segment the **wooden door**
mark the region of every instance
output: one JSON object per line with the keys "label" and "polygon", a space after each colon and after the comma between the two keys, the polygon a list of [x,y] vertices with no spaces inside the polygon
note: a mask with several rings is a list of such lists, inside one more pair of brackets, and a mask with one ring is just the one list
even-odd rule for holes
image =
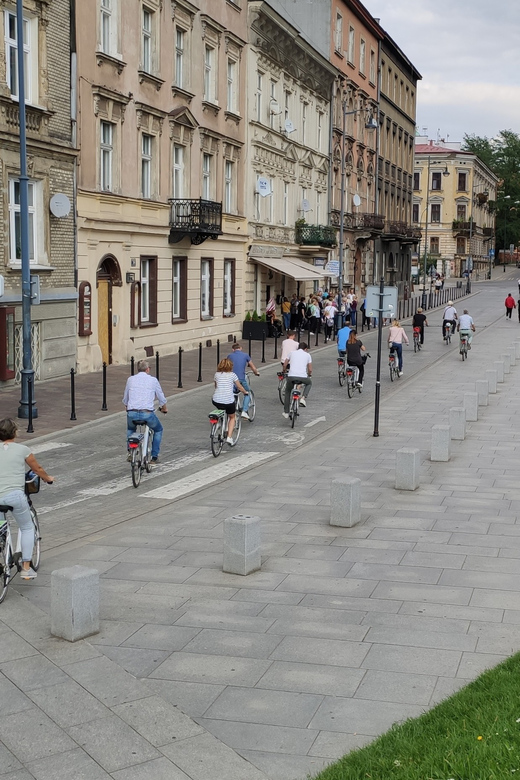
{"label": "wooden door", "polygon": [[98,279],[98,342],[102,355],[102,359],[107,365],[111,363],[111,307],[110,302],[111,284],[109,280],[103,279]]}

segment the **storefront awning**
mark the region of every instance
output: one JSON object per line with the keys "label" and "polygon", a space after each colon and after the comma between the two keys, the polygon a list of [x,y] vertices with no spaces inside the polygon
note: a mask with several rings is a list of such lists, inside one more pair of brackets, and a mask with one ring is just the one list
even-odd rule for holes
{"label": "storefront awning", "polygon": [[314,269],[313,267],[303,261],[296,260],[295,258],[276,258],[254,257],[249,257],[249,262],[257,263],[262,265],[279,274],[287,276],[297,281],[314,281],[323,279],[323,273]]}

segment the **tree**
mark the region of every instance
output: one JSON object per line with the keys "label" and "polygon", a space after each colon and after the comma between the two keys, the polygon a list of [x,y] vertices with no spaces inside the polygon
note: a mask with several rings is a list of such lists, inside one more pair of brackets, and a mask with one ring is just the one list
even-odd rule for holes
{"label": "tree", "polygon": [[464,136],[462,149],[474,153],[498,176],[500,182],[496,201],[489,201],[489,209],[495,212],[496,218],[496,246],[508,251],[510,244],[518,245],[520,238],[520,136],[510,130],[503,130],[494,138],[481,137],[472,134]]}

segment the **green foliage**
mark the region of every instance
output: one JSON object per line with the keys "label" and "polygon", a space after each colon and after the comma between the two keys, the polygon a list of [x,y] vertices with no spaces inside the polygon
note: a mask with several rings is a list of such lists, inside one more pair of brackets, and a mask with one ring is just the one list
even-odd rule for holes
{"label": "green foliage", "polygon": [[262,322],[266,322],[266,314],[264,313],[260,316],[259,320]]}
{"label": "green foliage", "polygon": [[245,321],[250,322],[252,318],[250,311],[247,311],[245,315]]}
{"label": "green foliage", "polygon": [[257,311],[255,310],[254,310],[251,318],[253,322],[254,321],[259,321],[259,319],[260,319]]}

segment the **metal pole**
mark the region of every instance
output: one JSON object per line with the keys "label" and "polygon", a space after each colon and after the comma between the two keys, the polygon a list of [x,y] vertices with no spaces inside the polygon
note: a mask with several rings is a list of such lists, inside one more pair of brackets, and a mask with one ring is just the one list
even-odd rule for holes
{"label": "metal pole", "polygon": [[70,368],[70,385],[71,407],[71,411],[70,420],[74,421],[78,418],[76,417],[75,400],[75,372],[73,368]]}
{"label": "metal pole", "polygon": [[341,310],[342,306],[343,273],[344,251],[344,235],[345,201],[346,170],[345,147],[346,125],[346,118],[347,114],[346,109],[347,105],[345,96],[342,97],[342,128],[341,151],[340,199],[340,217],[339,236],[338,259],[338,295],[336,321],[336,329],[339,330],[342,324]]}
{"label": "metal pole", "polygon": [[277,355],[277,348],[278,336],[276,333],[275,338],[275,346],[273,359],[275,359],[276,360],[278,356]]}
{"label": "metal pole", "polygon": [[266,362],[265,355],[265,331],[263,331],[262,334],[262,348],[261,363],[265,363]]}
{"label": "metal pole", "polygon": [[427,246],[428,230],[429,208],[430,176],[430,171],[431,157],[428,156],[427,178],[426,187],[426,209],[425,232],[423,267],[423,280],[422,303],[422,308],[426,310],[427,306],[426,281],[427,263]]}
{"label": "metal pole", "polygon": [[33,422],[32,406],[33,388],[33,381],[32,377],[28,377],[28,422],[27,433],[34,433]]}
{"label": "metal pole", "polygon": [[220,341],[221,340],[217,339],[216,346],[216,359],[217,367],[220,361]]}
{"label": "metal pole", "polygon": [[198,375],[197,382],[202,382],[202,342],[199,342],[199,346],[198,365]]}
{"label": "metal pole", "polygon": [[384,286],[384,278],[381,277],[380,282],[379,301],[378,324],[378,337],[377,350],[376,373],[375,399],[374,420],[374,428],[373,437],[379,437],[379,417],[380,393],[381,361],[382,337],[382,320],[383,308]]}
{"label": "metal pole", "polygon": [[[20,142],[20,175],[19,179],[20,199],[20,234],[22,281],[22,327],[23,361],[21,375],[21,397],[18,412],[18,417],[27,419],[29,415],[29,398],[28,393],[29,381],[32,381],[34,390],[34,371],[32,365],[31,323],[31,300],[29,236],[28,189],[26,123],[24,52],[23,25],[23,0],[17,0],[17,44],[18,96]],[[38,410],[31,396],[31,417],[38,418]]]}
{"label": "metal pole", "polygon": [[108,409],[107,405],[106,396],[106,392],[107,366],[106,362],[103,362],[102,375],[102,410],[105,411]]}
{"label": "metal pole", "polygon": [[155,354],[156,368],[156,378],[159,382],[159,367],[160,369],[159,362],[160,358],[159,357],[159,353],[157,350]]}
{"label": "metal pole", "polygon": [[135,372],[135,360],[134,356],[131,356],[130,362],[131,376],[133,376]]}
{"label": "metal pole", "polygon": [[183,351],[181,346],[178,349],[178,383],[177,387],[180,388],[184,387],[183,386],[182,379],[182,355]]}

